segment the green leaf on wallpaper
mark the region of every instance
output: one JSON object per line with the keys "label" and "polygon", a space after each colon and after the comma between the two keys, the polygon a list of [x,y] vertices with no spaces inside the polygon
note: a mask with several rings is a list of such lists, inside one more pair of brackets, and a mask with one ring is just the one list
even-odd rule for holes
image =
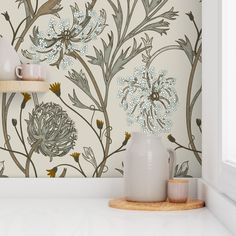
{"label": "green leaf on wallpaper", "polygon": [[89,109],[91,108],[81,102],[78,98],[78,96],[76,94],[75,89],[73,89],[73,96],[72,96],[69,94],[68,93],[69,98],[73,104],[73,106],[74,106],[78,108],[85,109]]}
{"label": "green leaf on wallpaper", "polygon": [[156,22],[146,25],[137,32],[138,33],[144,32],[147,31],[154,31],[160,34],[160,35],[167,34],[166,32],[169,30],[169,25],[170,23],[164,20],[159,20],[161,21]]}
{"label": "green leaf on wallpaper", "polygon": [[175,20],[176,18],[177,15],[178,17],[178,12],[176,11],[174,11],[174,7],[173,6],[170,10],[160,15],[160,17],[170,20]]}
{"label": "green leaf on wallpaper", "polygon": [[147,16],[149,13],[149,5],[148,1],[144,0],[142,0],[142,3],[144,7],[146,14]]}
{"label": "green leaf on wallpaper", "polygon": [[119,172],[121,175],[124,175],[124,171],[120,169],[116,168],[114,169]]}
{"label": "green leaf on wallpaper", "polygon": [[[34,26],[33,29],[33,35],[30,35],[30,38],[32,42],[36,47],[41,44],[41,42],[42,38],[38,36],[40,35],[39,27],[38,26]],[[46,43],[46,48],[48,48],[52,47],[55,43],[55,39],[50,39],[44,38],[44,42]]]}
{"label": "green leaf on wallpaper", "polygon": [[23,50],[22,48],[21,52],[24,57],[30,60],[34,60],[35,56],[36,58],[36,53],[32,53],[27,50]]}
{"label": "green leaf on wallpaper", "polygon": [[84,159],[85,160],[91,164],[92,164],[95,169],[97,168],[97,162],[93,151],[91,147],[84,147],[83,150],[84,148],[84,153],[82,153],[82,155]]}
{"label": "green leaf on wallpaper", "polygon": [[89,96],[91,96],[91,93],[87,78],[85,74],[84,74],[82,70],[81,69],[79,73],[73,69],[71,73],[70,70],[68,73],[69,75],[65,77],[67,78],[71,81],[77,86],[85,93]]}
{"label": "green leaf on wallpaper", "polygon": [[67,169],[68,168],[63,168],[63,170],[59,177],[62,178],[66,177]]}
{"label": "green leaf on wallpaper", "polygon": [[104,52],[104,59],[105,65],[109,65],[108,64],[111,54],[112,50],[114,41],[114,36],[112,31],[111,30],[111,34],[112,35],[108,34],[109,41],[107,45],[106,42],[102,39],[103,46]]}
{"label": "green leaf on wallpaper", "polygon": [[180,166],[178,165],[176,165],[174,175],[176,177],[193,177],[189,175],[188,176],[189,166],[189,161],[187,161],[183,162]]}
{"label": "green leaf on wallpaper", "polygon": [[94,49],[96,56],[97,57],[89,56],[86,57],[90,59],[89,62],[90,63],[94,65],[98,65],[102,67],[104,66],[104,59],[103,54],[101,50],[98,50],[94,45]]}
{"label": "green leaf on wallpaper", "polygon": [[4,174],[5,166],[4,161],[1,161],[0,164],[0,178],[5,178],[9,176],[3,175]]}
{"label": "green leaf on wallpaper", "polygon": [[119,40],[121,36],[122,25],[123,23],[123,14],[120,2],[121,1],[117,0],[118,6],[116,6],[112,0],[108,0],[108,1],[112,8],[115,14],[112,15],[114,19],[116,26]]}
{"label": "green leaf on wallpaper", "polygon": [[107,44],[105,41],[106,40],[100,39],[102,40],[103,48],[104,53],[100,50],[98,50],[94,45],[94,50],[96,55],[95,57],[93,56],[88,56],[87,54],[87,58],[91,59],[88,62],[94,65],[97,65],[101,67],[102,68],[104,68],[104,65],[108,65],[112,51],[113,46],[114,42],[114,35],[112,31],[111,30],[111,34],[108,34],[108,38],[109,40]]}
{"label": "green leaf on wallpaper", "polygon": [[73,24],[78,24],[79,23],[78,18],[77,16],[76,18],[76,12],[79,12],[80,10],[77,3],[76,2],[74,6],[70,5],[71,11],[72,11],[73,19]]}
{"label": "green leaf on wallpaper", "polygon": [[18,9],[24,2],[24,0],[16,0],[15,2],[17,3],[18,1]]}
{"label": "green leaf on wallpaper", "polygon": [[63,7],[61,5],[61,1],[63,0],[49,0],[47,1],[40,6],[37,12],[37,16],[47,15],[49,14],[54,15],[59,18],[60,18],[59,14],[57,13],[63,9]]}
{"label": "green leaf on wallpaper", "polygon": [[147,47],[143,47],[142,49],[142,44],[141,42],[138,46],[135,37],[133,40],[133,46],[128,56],[128,52],[129,52],[131,47],[129,47],[125,50],[122,49],[122,50],[119,56],[115,62],[112,68],[111,73],[111,78],[113,78],[117,72],[118,73],[120,70],[124,69],[124,65],[128,63],[130,61],[136,56],[140,53],[147,49]]}
{"label": "green leaf on wallpaper", "polygon": [[176,41],[184,51],[188,58],[191,64],[193,63],[194,53],[191,43],[188,37],[185,34],[185,41],[184,39],[180,39]]}
{"label": "green leaf on wallpaper", "polygon": [[[152,0],[150,4],[149,5],[149,12],[153,11],[153,10],[159,6],[162,1],[163,0]],[[147,2],[149,2],[148,0]]]}
{"label": "green leaf on wallpaper", "polygon": [[3,161],[1,162],[0,163],[0,176],[2,176],[5,168],[4,163],[4,161]]}
{"label": "green leaf on wallpaper", "polygon": [[142,2],[147,16],[151,11],[152,11],[163,1],[161,0],[152,0],[150,4],[149,1],[145,0],[142,0]]}

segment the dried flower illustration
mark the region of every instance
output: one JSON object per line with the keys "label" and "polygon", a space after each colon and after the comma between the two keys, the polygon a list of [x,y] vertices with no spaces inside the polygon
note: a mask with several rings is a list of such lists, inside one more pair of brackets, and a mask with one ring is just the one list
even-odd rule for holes
{"label": "dried flower illustration", "polygon": [[119,96],[121,99],[121,104],[127,114],[129,123],[137,122],[142,128],[145,132],[154,133],[166,132],[170,129],[171,125],[171,121],[168,117],[176,108],[178,102],[178,98],[174,87],[175,83],[175,78],[166,77],[166,74],[163,72],[156,74],[154,68],[147,68],[143,66],[136,68],[134,75],[127,78],[123,78],[120,80],[122,87],[119,92]]}
{"label": "dried flower illustration", "polygon": [[95,155],[91,147],[84,147],[83,150],[84,148],[84,153],[82,155],[85,160],[93,165],[96,170],[97,164],[96,160]]}
{"label": "dried flower illustration", "polygon": [[51,177],[49,178],[54,178],[56,176],[57,168],[58,167],[55,167],[46,171],[49,173],[47,175]]}
{"label": "dried flower illustration", "polygon": [[17,120],[16,119],[12,119],[12,124],[14,127],[17,126]]}
{"label": "dried flower illustration", "polygon": [[101,120],[96,120],[96,124],[98,129],[102,130],[103,128],[104,122]]}
{"label": "dried flower illustration", "polygon": [[176,141],[175,137],[173,137],[170,133],[167,137],[170,142],[175,143]]}
{"label": "dried flower illustration", "polygon": [[124,147],[126,145],[131,137],[131,134],[127,132],[125,132],[125,138],[122,144]]}
{"label": "dried flower illustration", "polygon": [[49,156],[50,158],[58,156],[63,156],[69,152],[74,146],[77,138],[75,126],[73,121],[69,118],[68,114],[64,111],[60,105],[53,103],[42,103],[39,105],[37,105],[29,115],[29,119],[27,120],[28,142],[32,145],[36,142],[41,139],[42,141],[36,150],[36,152],[41,153],[45,156]]}
{"label": "dried flower illustration", "polygon": [[50,84],[50,88],[49,89],[59,97],[61,96],[61,86],[60,88],[61,84],[59,83],[52,83],[54,84]]}
{"label": "dried flower illustration", "polygon": [[71,24],[69,19],[62,19],[58,21],[54,18],[51,19],[49,23],[49,29],[45,32],[40,32],[38,27],[34,27],[33,31],[33,35],[31,37],[33,44],[31,52],[27,51],[22,51],[25,57],[32,59],[38,58],[38,60],[44,61],[46,60],[50,65],[65,68],[72,64],[72,59],[70,56],[71,52],[75,51],[83,55],[86,54],[87,48],[87,43],[95,39],[103,30],[105,26],[106,18],[106,12],[102,9],[98,15],[94,10],[87,10],[85,14],[78,6],[76,3],[75,6],[71,6],[71,10],[73,15],[73,23]]}
{"label": "dried flower illustration", "polygon": [[79,161],[80,153],[79,152],[75,152],[69,155],[74,158],[75,162],[78,162]]}
{"label": "dried flower illustration", "polygon": [[21,108],[24,109],[27,102],[31,99],[31,95],[27,93],[22,93],[23,97],[23,102],[22,100]]}
{"label": "dried flower illustration", "polygon": [[10,17],[7,11],[0,14],[4,16],[6,21],[10,21]]}

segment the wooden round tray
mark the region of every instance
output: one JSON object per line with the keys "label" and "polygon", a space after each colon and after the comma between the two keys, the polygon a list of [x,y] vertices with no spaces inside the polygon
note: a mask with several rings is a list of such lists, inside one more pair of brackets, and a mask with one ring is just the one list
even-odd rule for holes
{"label": "wooden round tray", "polygon": [[204,201],[200,200],[189,200],[188,202],[184,203],[171,203],[167,201],[165,202],[153,202],[149,203],[137,202],[128,201],[124,199],[120,198],[121,199],[114,199],[109,201],[109,206],[113,208],[129,210],[134,210],[153,211],[178,211],[196,209],[204,207],[205,205]]}

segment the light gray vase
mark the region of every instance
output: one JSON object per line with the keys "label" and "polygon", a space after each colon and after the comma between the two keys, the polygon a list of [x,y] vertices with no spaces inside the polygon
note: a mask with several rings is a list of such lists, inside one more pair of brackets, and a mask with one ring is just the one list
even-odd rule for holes
{"label": "light gray vase", "polygon": [[168,179],[173,177],[173,169],[175,162],[175,151],[171,149],[166,149],[161,142],[161,138],[155,135],[150,135],[136,132],[132,133],[131,140],[127,150],[124,162],[124,171],[125,191],[125,195],[126,199],[130,201],[151,202],[156,202],[165,201],[167,197],[167,183]]}
{"label": "light gray vase", "polygon": [[10,43],[1,36],[0,39],[0,80],[16,80],[17,78],[15,72],[15,68],[20,64],[20,60],[18,55]]}

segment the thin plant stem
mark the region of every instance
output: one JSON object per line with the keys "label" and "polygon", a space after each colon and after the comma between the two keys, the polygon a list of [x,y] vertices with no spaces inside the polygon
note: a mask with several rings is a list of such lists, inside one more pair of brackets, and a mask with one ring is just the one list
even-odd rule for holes
{"label": "thin plant stem", "polygon": [[105,152],[105,150],[102,142],[99,136],[99,135],[92,125],[91,126],[90,122],[88,122],[86,118],[85,118],[79,113],[71,107],[60,97],[59,97],[62,103],[68,108],[75,113],[89,126],[93,131],[97,137],[101,145],[103,152],[104,154]]}
{"label": "thin plant stem", "polygon": [[202,32],[202,28],[199,32],[198,30],[198,34],[197,38],[194,49],[195,54],[197,54],[197,47],[201,37]]}
{"label": "thin plant stem", "polygon": [[16,132],[18,137],[22,143],[22,141],[21,136],[16,126],[14,126]]}
{"label": "thin plant stem", "polygon": [[27,155],[19,151],[16,151],[11,149],[11,150],[6,148],[0,147],[1,150],[8,151],[10,153],[15,153],[21,155],[25,157],[27,157]]}
{"label": "thin plant stem", "polygon": [[192,114],[193,108],[196,102],[202,91],[202,87],[201,86],[194,96],[192,100],[190,106],[190,110]]}
{"label": "thin plant stem", "polygon": [[190,74],[188,85],[186,103],[186,121],[188,137],[190,142],[191,149],[193,149],[193,152],[196,158],[200,165],[202,164],[202,160],[197,151],[195,151],[196,149],[192,134],[192,117],[191,106],[191,102],[192,88],[194,76],[195,74],[199,59],[201,55],[202,48],[202,44],[201,44],[198,49],[197,52],[196,56],[195,56]]}
{"label": "thin plant stem", "polygon": [[[96,92],[100,103],[101,109],[101,110],[103,113],[106,127],[110,127],[110,123],[108,113],[105,106],[106,103],[104,103],[102,95],[95,78],[92,72],[85,61],[83,59],[78,53],[74,52],[70,55],[72,56],[77,59],[78,59],[88,74]],[[103,160],[105,160],[107,155],[108,155],[110,147],[110,131],[108,128],[107,133],[105,147],[105,149],[102,142],[100,139],[99,139],[102,146],[104,155],[103,156]],[[105,162],[104,161],[100,168],[98,173],[99,177],[102,175],[103,170],[105,166]],[[98,138],[99,138],[99,136],[95,129],[92,127],[93,130]],[[86,120],[86,123],[89,123],[85,118],[83,119]],[[75,111],[74,108],[73,110]],[[71,107],[70,109],[72,109]]]}
{"label": "thin plant stem", "polygon": [[182,48],[178,45],[168,45],[170,46],[166,46],[162,48],[157,50],[151,57],[147,64],[147,67],[150,67],[151,64],[156,57],[165,52],[171,50],[182,50]]}
{"label": "thin plant stem", "polygon": [[14,33],[13,38],[11,44],[13,45],[15,41],[17,38],[17,34],[21,26],[24,22],[25,21],[26,21],[28,17],[26,17],[26,18],[22,20],[16,29]]}
{"label": "thin plant stem", "polygon": [[[8,117],[7,119],[8,113],[8,107],[6,107],[6,101],[7,95],[8,94],[4,93],[2,95],[2,126],[3,134],[5,142],[7,148],[3,150],[12,150],[12,149],[8,135],[7,124]],[[18,160],[14,154],[18,152],[13,152],[9,151],[9,153],[12,159],[20,170],[25,174],[25,170],[24,168]],[[19,152],[18,154],[20,154]]]}
{"label": "thin plant stem", "polygon": [[82,168],[81,164],[80,163],[80,159],[78,159],[78,164],[82,174],[84,177],[87,177]]}
{"label": "thin plant stem", "polygon": [[102,165],[106,162],[108,158],[115,154],[126,150],[127,149],[121,149],[125,146],[123,145],[120,146],[120,147],[107,156],[105,156],[107,157],[103,159],[101,163],[97,166],[92,176],[94,177],[97,172]]}
{"label": "thin plant stem", "polygon": [[19,117],[20,125],[20,133],[23,146],[27,155],[29,155],[28,151],[26,147],[24,137],[22,123],[22,114],[23,110],[21,107],[20,112],[20,119]]}
{"label": "thin plant stem", "polygon": [[177,146],[178,144],[178,147],[174,149],[176,150],[181,148],[189,151],[195,152],[202,153],[202,151],[194,150],[190,148],[188,148],[176,142],[175,143]]}
{"label": "thin plant stem", "polygon": [[38,0],[36,0],[36,4],[34,12],[34,16],[37,12],[38,8]]}
{"label": "thin plant stem", "polygon": [[65,166],[70,167],[76,170],[80,173],[85,177],[87,177],[80,169],[70,164],[60,164],[54,167],[64,167]]}
{"label": "thin plant stem", "polygon": [[99,87],[95,78],[92,72],[85,61],[83,59],[77,52],[72,52],[74,53],[69,54],[76,59],[80,60],[79,61],[82,65],[88,74],[94,87],[98,97],[100,104],[99,106],[97,102],[96,105],[97,105],[99,109],[103,110],[103,105],[104,103],[101,92],[100,91]]}

